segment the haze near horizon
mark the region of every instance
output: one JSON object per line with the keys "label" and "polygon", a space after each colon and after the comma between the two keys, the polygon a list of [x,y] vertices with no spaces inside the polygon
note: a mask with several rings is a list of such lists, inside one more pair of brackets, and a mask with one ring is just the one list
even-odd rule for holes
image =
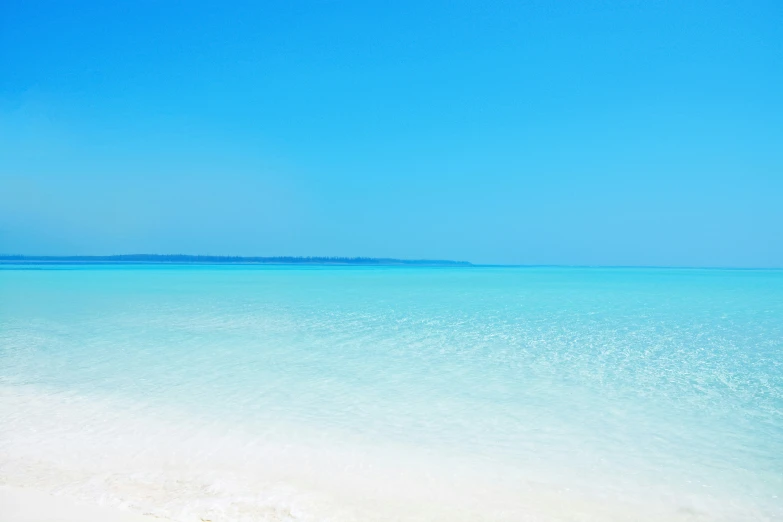
{"label": "haze near horizon", "polygon": [[51,255],[100,255],[140,253],[260,256],[329,256],[464,260],[476,263],[518,264],[783,267],[783,4],[775,2],[592,2],[563,4],[539,2],[398,2],[384,6],[359,2],[220,3],[212,2],[9,2],[0,5],[0,254]]}

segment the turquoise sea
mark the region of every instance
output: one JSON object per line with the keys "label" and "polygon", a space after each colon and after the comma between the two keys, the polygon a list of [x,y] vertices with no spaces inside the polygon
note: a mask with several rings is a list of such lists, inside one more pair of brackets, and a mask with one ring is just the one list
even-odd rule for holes
{"label": "turquoise sea", "polygon": [[0,267],[0,482],[183,521],[705,521],[783,521],[783,271],[601,268],[433,268],[242,266],[7,266]]}

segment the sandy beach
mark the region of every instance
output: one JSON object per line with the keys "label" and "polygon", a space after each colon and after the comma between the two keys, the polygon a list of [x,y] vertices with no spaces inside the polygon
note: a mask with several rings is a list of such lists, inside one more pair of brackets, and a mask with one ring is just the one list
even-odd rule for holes
{"label": "sandy beach", "polygon": [[145,522],[165,520],[158,517],[138,515],[118,508],[102,507],[80,503],[70,498],[51,495],[31,489],[2,486],[0,490],[0,522]]}

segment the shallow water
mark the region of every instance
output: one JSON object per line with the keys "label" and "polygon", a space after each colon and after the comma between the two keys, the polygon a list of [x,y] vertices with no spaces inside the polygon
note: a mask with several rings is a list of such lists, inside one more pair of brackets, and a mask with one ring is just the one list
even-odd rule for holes
{"label": "shallow water", "polygon": [[564,520],[783,520],[783,271],[632,269],[157,266],[5,268],[0,268],[0,482],[39,489],[179,520]]}

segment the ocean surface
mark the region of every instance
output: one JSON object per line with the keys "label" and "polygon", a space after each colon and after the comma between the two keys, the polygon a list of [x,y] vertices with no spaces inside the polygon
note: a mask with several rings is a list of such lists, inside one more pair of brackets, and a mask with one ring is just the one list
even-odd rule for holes
{"label": "ocean surface", "polygon": [[25,487],[181,521],[783,521],[783,271],[666,269],[293,267],[289,266],[5,266],[0,267],[0,484]]}

